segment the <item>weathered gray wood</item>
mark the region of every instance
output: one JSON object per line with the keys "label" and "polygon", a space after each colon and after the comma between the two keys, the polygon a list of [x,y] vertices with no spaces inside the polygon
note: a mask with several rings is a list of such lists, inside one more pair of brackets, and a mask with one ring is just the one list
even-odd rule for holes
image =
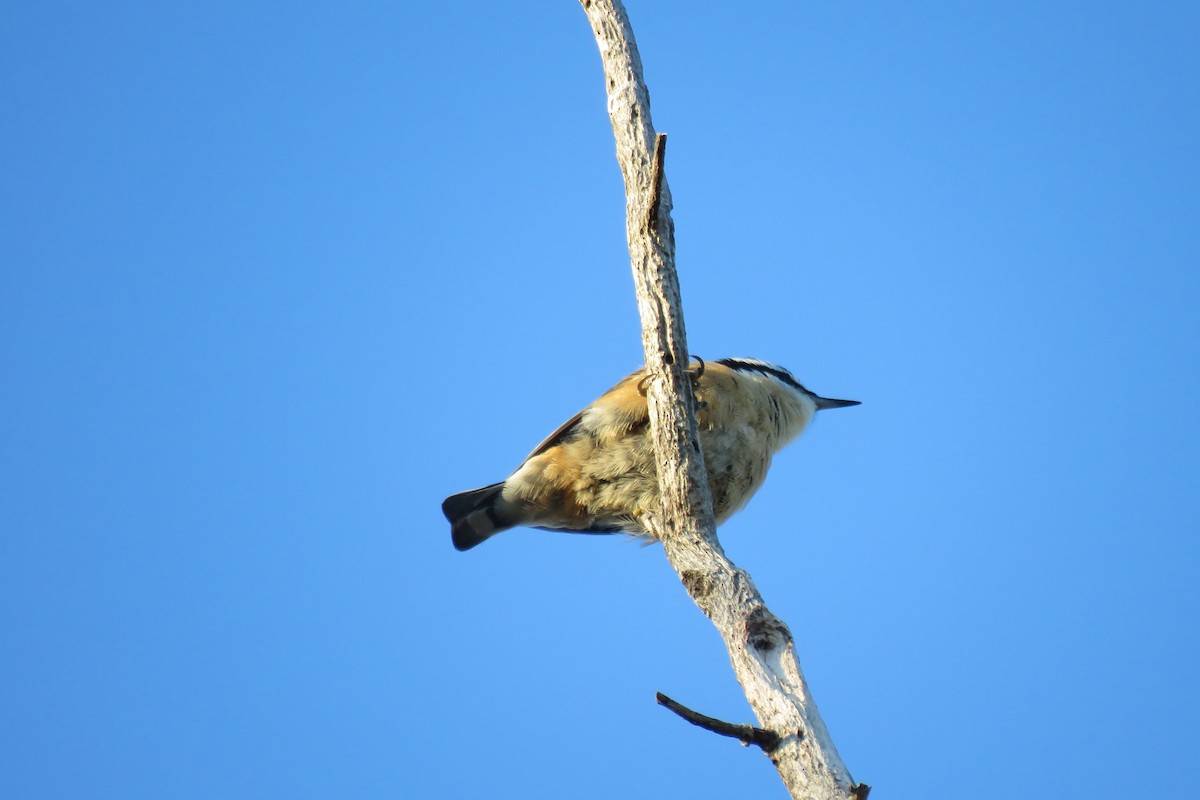
{"label": "weathered gray wood", "polygon": [[[627,232],[649,379],[647,390],[663,503],[659,517],[643,520],[656,531],[668,559],[697,606],[712,620],[725,642],[736,675],[761,727],[780,736],[778,746],[766,750],[793,798],[811,800],[844,800],[865,795],[852,781],[831,740],[803,677],[789,628],[769,611],[749,575],[729,561],[717,540],[710,496],[695,420],[694,400],[686,371],[689,359],[674,254],[671,196],[664,176],[655,174],[655,137],[640,59],[628,17],[620,0],[580,0],[594,31],[602,59],[611,121],[627,195]],[[660,204],[652,211],[651,202],[657,197]]]}

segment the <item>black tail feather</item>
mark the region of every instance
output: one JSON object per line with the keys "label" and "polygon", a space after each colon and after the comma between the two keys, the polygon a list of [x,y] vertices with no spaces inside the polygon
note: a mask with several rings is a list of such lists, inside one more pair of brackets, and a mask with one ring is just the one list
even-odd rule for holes
{"label": "black tail feather", "polygon": [[499,506],[503,482],[453,495],[445,499],[442,504],[443,513],[452,526],[452,540],[455,548],[460,551],[470,550],[495,534],[514,526],[515,522],[507,517]]}

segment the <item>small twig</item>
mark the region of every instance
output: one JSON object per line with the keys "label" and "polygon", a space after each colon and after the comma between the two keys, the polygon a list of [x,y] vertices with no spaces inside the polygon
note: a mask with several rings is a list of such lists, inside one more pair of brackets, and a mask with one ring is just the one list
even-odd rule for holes
{"label": "small twig", "polygon": [[657,702],[691,723],[717,734],[738,739],[745,746],[755,744],[769,755],[780,745],[781,738],[774,732],[747,724],[735,724],[709,717],[686,707],[658,691],[656,697]]}
{"label": "small twig", "polygon": [[652,192],[647,212],[647,230],[652,233],[657,233],[659,213],[659,207],[661,203],[666,141],[667,137],[666,133],[656,133],[653,156],[651,177],[652,183]]}

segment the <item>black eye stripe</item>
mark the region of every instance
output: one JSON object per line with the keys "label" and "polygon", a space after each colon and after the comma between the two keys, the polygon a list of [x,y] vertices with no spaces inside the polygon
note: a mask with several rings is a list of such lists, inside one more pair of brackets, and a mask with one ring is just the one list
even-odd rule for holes
{"label": "black eye stripe", "polygon": [[797,381],[792,374],[785,369],[763,362],[732,358],[718,359],[718,363],[737,371],[744,372],[754,372],[775,377],[782,382],[808,394],[813,394]]}

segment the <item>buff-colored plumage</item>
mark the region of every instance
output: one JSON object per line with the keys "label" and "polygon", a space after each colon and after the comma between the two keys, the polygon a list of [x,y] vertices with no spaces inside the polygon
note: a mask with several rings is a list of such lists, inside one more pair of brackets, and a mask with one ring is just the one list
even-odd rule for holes
{"label": "buff-colored plumage", "polygon": [[[469,549],[503,529],[521,525],[573,532],[650,534],[638,522],[643,514],[658,509],[658,485],[652,441],[648,434],[648,408],[642,385],[644,369],[628,376],[548,437],[505,482],[449,497],[443,504],[458,549]],[[826,400],[807,391],[784,370],[762,362],[746,359],[726,359],[693,366],[693,385],[698,404],[697,419],[718,525],[740,508],[762,484],[774,453],[802,432],[819,408],[855,405],[853,401]]]}

